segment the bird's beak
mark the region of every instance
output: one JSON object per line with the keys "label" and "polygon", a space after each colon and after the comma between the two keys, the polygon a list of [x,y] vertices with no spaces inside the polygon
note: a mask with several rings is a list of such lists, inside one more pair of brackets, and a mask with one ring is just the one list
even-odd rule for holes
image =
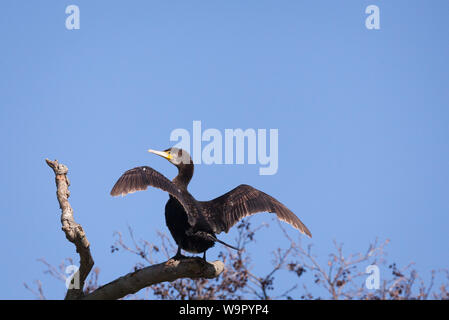
{"label": "bird's beak", "polygon": [[148,152],[153,153],[162,157],[168,160],[171,160],[172,157],[171,156],[168,152],[162,151],[158,151],[150,149],[149,148]]}

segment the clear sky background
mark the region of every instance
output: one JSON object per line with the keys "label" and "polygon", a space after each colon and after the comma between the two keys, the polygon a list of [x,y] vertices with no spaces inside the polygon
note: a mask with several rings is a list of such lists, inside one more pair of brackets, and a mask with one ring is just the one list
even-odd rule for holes
{"label": "clear sky background", "polygon": [[[121,198],[111,198],[108,191],[125,170],[138,165],[150,165],[172,179],[177,170],[166,161],[145,151],[149,148],[162,149],[170,147],[169,134],[176,128],[192,129],[192,121],[200,119],[204,128],[252,128],[279,129],[279,170],[275,176],[259,176],[259,165],[198,165],[190,187],[192,194],[201,200],[211,199],[242,183],[250,184],[278,198],[300,217],[313,233],[313,239],[303,241],[314,244],[316,252],[324,262],[332,248],[332,239],[345,243],[346,253],[362,251],[377,237],[392,240],[387,250],[390,258],[401,266],[414,261],[419,272],[427,278],[429,270],[448,267],[449,185],[449,46],[449,1],[168,1],[30,1],[2,0],[0,4],[0,132],[1,136],[0,183],[2,227],[0,234],[0,298],[31,299],[35,297],[22,286],[41,278],[47,297],[59,299],[64,295],[65,285],[43,274],[44,266],[35,260],[42,257],[56,265],[68,256],[78,259],[73,245],[67,242],[60,226],[60,212],[55,196],[54,176],[43,159],[57,159],[70,167],[71,201],[76,219],[86,230],[97,266],[101,269],[100,282],[104,284],[130,271],[138,258],[131,255],[110,252],[114,230],[126,233],[127,225],[133,226],[136,237],[156,241],[156,230],[166,231],[163,211],[168,195],[156,189]],[[273,222],[270,228],[261,231],[251,249],[256,268],[261,274],[268,269],[272,250],[287,245],[278,226]],[[81,30],[68,31],[65,27],[65,7],[72,3],[81,9]],[[365,9],[370,3],[380,6],[381,30],[366,30]],[[273,221],[269,214],[260,214],[254,222]],[[219,235],[225,241],[234,243],[235,233]],[[219,247],[208,251],[208,259],[216,259]]]}

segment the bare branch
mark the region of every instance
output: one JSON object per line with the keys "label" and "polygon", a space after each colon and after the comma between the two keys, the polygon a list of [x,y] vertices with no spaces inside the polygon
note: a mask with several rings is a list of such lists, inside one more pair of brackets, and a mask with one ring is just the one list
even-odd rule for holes
{"label": "bare branch", "polygon": [[39,300],[45,300],[46,298],[43,292],[42,284],[41,281],[37,280],[36,279],[35,283],[37,290],[38,291],[34,290],[25,283],[23,284],[25,288],[35,295]]}
{"label": "bare branch", "polygon": [[144,288],[161,282],[172,281],[182,278],[189,278],[193,279],[202,278],[206,278],[210,279],[218,277],[224,270],[224,265],[221,261],[217,261],[210,263],[198,258],[186,258],[188,259],[177,260],[171,259],[166,262],[144,268],[128,274],[113,281],[101,287],[84,297],[84,299],[108,300],[124,298],[127,295],[135,293]]}
{"label": "bare branch", "polygon": [[75,222],[73,215],[73,210],[68,200],[70,193],[68,188],[70,184],[69,180],[67,176],[68,169],[64,164],[59,164],[57,160],[53,161],[46,159],[46,162],[50,168],[52,168],[55,174],[55,180],[57,188],[57,197],[62,213],[61,217],[62,229],[66,236],[66,238],[76,246],[76,250],[80,257],[80,267],[78,271],[79,274],[74,276],[72,279],[79,279],[79,284],[74,284],[74,288],[68,290],[65,299],[77,299],[83,295],[83,291],[84,283],[94,264],[94,261],[91,255],[89,242],[81,225]]}

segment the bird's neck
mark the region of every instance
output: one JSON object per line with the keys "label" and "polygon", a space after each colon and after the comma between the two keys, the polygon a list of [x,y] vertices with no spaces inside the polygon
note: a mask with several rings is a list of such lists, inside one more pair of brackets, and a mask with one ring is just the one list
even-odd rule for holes
{"label": "bird's neck", "polygon": [[184,164],[178,167],[178,175],[173,179],[173,183],[177,186],[186,190],[188,185],[192,178],[194,170],[194,166],[192,162],[188,164]]}

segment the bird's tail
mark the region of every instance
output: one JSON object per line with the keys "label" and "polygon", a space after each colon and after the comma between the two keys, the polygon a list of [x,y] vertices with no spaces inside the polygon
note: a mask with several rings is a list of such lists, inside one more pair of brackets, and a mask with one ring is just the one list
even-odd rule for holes
{"label": "bird's tail", "polygon": [[235,250],[239,251],[240,249],[237,248],[222,241],[211,235],[212,236],[214,241],[218,242],[226,246]]}
{"label": "bird's tail", "polygon": [[[202,231],[198,231],[194,234],[201,237],[204,239],[210,240],[213,241],[218,242],[226,246],[235,250],[239,251],[240,249],[237,248],[222,241],[216,238],[214,234],[207,232]],[[187,234],[192,234],[192,232],[191,231],[187,231]]]}

